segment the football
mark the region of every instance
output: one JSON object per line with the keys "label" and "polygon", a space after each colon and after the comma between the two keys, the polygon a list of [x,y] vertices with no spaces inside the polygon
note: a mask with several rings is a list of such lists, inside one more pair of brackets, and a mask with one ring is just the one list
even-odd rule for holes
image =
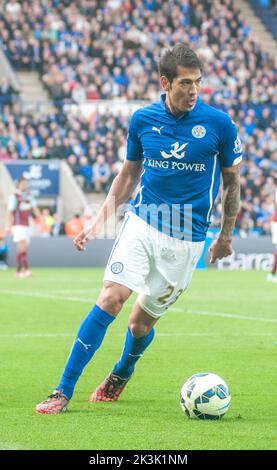
{"label": "football", "polygon": [[218,420],[222,418],[230,407],[231,396],[227,385],[223,379],[214,373],[197,373],[189,378],[184,384],[181,390],[180,399],[181,408],[189,418]]}

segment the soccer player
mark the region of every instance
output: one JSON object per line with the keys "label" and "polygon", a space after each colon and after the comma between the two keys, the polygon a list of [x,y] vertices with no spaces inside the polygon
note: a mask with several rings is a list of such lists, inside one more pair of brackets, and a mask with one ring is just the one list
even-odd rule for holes
{"label": "soccer player", "polygon": [[204,104],[198,96],[201,88],[202,64],[194,51],[182,44],[178,44],[164,52],[159,62],[160,84],[164,91],[158,103],[151,104],[136,111],[131,118],[127,144],[127,158],[121,170],[114,180],[103,206],[92,225],[81,232],[74,241],[77,250],[84,250],[87,241],[98,235],[114,203],[115,209],[128,200],[140,180],[141,185],[131,211],[127,213],[107,264],[102,290],[95,305],[81,324],[61,378],[53,393],[43,402],[36,406],[36,412],[43,414],[56,414],[65,410],[73,394],[76,383],[84,368],[99,348],[109,326],[114,320],[133,291],[139,294],[131,312],[122,355],[108,376],[90,397],[89,402],[105,402],[117,400],[134,372],[135,366],[153,340],[155,324],[188,286],[197,262],[201,255],[214,201],[217,194],[221,175],[223,179],[223,214],[220,234],[210,247],[211,263],[231,254],[233,230],[239,206],[240,183],[239,178],[239,165],[242,159],[241,146],[235,125],[228,115]]}
{"label": "soccer player", "polygon": [[31,234],[30,225],[30,217],[32,212],[38,218],[40,214],[36,206],[36,202],[34,198],[27,189],[27,180],[22,176],[18,181],[17,188],[14,194],[10,197],[8,205],[9,217],[9,229],[13,236],[13,240],[17,245],[17,253],[16,258],[17,262],[16,267],[16,276],[20,278],[30,277],[32,273],[29,267],[28,261],[27,246],[29,243]]}
{"label": "soccer player", "polygon": [[[267,280],[270,282],[277,282],[277,274],[276,276],[277,268],[277,188],[275,191],[275,211],[272,216],[271,219],[270,226],[271,228],[272,242],[275,246],[274,258],[272,266],[271,271],[267,276]],[[277,174],[276,176],[276,183],[277,181]]]}

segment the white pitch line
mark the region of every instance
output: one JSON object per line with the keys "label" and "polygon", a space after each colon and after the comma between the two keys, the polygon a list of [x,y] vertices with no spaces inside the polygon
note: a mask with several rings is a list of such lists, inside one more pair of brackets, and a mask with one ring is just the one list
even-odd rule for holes
{"label": "white pitch line", "polygon": [[[183,309],[178,309],[178,312],[181,312],[189,314],[197,315],[212,316],[226,318],[238,319],[243,320],[260,321],[262,322],[277,323],[277,318],[276,318],[254,317],[234,314],[230,314],[221,312],[214,312],[198,310],[192,310],[188,309],[187,311],[181,310]],[[177,311],[177,308],[173,308],[171,309]]]}
{"label": "white pitch line", "polygon": [[[61,294],[66,293],[64,294],[70,293],[68,294],[77,293],[96,293],[101,291],[102,287],[102,286],[97,287],[99,288],[81,289],[74,289],[76,288],[70,289],[58,289],[50,287],[45,291],[44,292],[44,293],[57,294]],[[35,288],[35,286],[31,286],[33,290],[25,289],[27,290],[23,292],[29,292],[33,293]],[[3,291],[7,290],[11,291],[11,289],[9,288],[4,288],[2,289],[0,289],[0,293],[3,289]],[[19,292],[21,292],[20,289]]]}
{"label": "white pitch line", "polygon": [[[213,317],[229,318],[234,319],[241,320],[256,321],[270,323],[277,323],[277,318],[273,318],[257,317],[240,315],[221,312],[216,312],[201,310],[188,310],[180,308],[172,307],[169,311],[187,314],[208,316]],[[95,302],[96,299],[68,296],[62,296],[49,293],[21,291],[14,290],[8,289],[0,289],[0,293],[12,295],[25,296],[36,298],[41,298],[58,300],[75,302],[90,303]]]}
{"label": "white pitch line", "polygon": [[[228,332],[224,333],[220,332],[216,333],[216,332],[212,333],[206,332],[178,333],[161,333],[157,332],[157,337],[181,337],[185,336],[192,337],[209,337],[226,336],[230,337],[248,336],[259,337],[276,336],[276,333],[260,333],[262,332],[256,333],[250,332],[246,333],[236,332],[230,333]],[[75,335],[71,333],[17,333],[13,334],[0,334],[0,338],[44,338],[67,337],[74,337]],[[105,335],[109,337],[115,336],[118,337],[125,337],[125,333],[119,334],[111,334],[113,333]]]}
{"label": "white pitch line", "polygon": [[[6,279],[2,277],[0,282],[4,285],[7,285],[18,286],[21,284],[25,286],[25,285],[29,285],[31,284],[32,286],[37,283],[48,282],[46,283],[51,282],[55,283],[56,286],[58,282],[59,283],[66,284],[66,282],[61,278],[54,279],[46,278],[33,278],[35,277],[19,279],[13,278]],[[87,284],[91,285],[94,283],[92,279],[84,279],[78,278],[78,283],[83,284]]]}
{"label": "white pitch line", "polygon": [[[101,287],[97,288],[89,289],[51,289],[51,288],[46,291],[41,291],[42,294],[48,294],[53,295],[58,294],[56,295],[65,294],[86,293],[90,294],[100,293],[101,289]],[[26,290],[28,291],[23,291],[33,293],[35,291]],[[21,292],[23,292],[22,291],[18,291]],[[0,291],[1,293],[1,289]]]}
{"label": "white pitch line", "polygon": [[46,293],[50,292],[52,294],[59,294],[68,293],[72,293],[72,291],[78,293],[97,293],[101,291],[102,286],[98,287],[100,288],[84,289],[75,289],[74,287],[74,290],[70,289],[58,289],[47,291]]}
{"label": "white pitch line", "polygon": [[9,442],[0,442],[0,450],[24,450],[27,449],[19,444],[10,442]]}
{"label": "white pitch line", "polygon": [[38,338],[64,337],[72,337],[75,335],[68,333],[47,333],[43,334],[37,333],[16,333],[14,334],[0,334],[0,338]]}
{"label": "white pitch line", "polygon": [[0,293],[12,295],[32,297],[35,298],[55,299],[57,300],[70,301],[77,302],[90,303],[94,300],[90,298],[77,297],[69,296],[62,296],[45,292],[36,292],[20,291],[8,289],[0,289]]}

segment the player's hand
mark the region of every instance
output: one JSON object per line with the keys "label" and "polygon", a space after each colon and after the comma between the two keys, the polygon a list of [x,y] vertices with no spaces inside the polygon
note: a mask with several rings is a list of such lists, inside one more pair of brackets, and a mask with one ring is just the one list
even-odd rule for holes
{"label": "player's hand", "polygon": [[211,253],[210,261],[213,265],[217,259],[221,259],[225,257],[230,256],[232,253],[232,239],[223,238],[222,239],[220,235],[211,245],[209,249],[210,255]]}
{"label": "player's hand", "polygon": [[87,242],[95,237],[97,233],[96,224],[93,224],[93,225],[84,229],[74,238],[73,242],[78,251],[83,251],[85,250],[85,246]]}
{"label": "player's hand", "polygon": [[12,228],[10,226],[6,226],[8,227],[5,227],[4,232],[4,236],[11,236],[12,234]]}

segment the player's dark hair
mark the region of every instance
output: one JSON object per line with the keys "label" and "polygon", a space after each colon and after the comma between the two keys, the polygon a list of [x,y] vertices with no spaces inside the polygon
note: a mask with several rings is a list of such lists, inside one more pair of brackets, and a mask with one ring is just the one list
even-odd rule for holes
{"label": "player's dark hair", "polygon": [[202,73],[203,65],[195,52],[190,48],[184,44],[179,43],[170,48],[167,48],[162,54],[159,63],[159,70],[160,76],[165,75],[171,84],[173,80],[177,75],[177,67],[180,66],[188,68],[199,68]]}
{"label": "player's dark hair", "polygon": [[22,181],[27,181],[27,180],[23,175],[19,177],[18,182],[19,183]]}

